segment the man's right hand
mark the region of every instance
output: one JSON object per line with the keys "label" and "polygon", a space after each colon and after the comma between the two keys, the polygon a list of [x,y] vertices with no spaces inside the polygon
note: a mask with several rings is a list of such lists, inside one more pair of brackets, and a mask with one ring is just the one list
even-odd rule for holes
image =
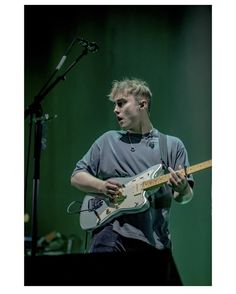
{"label": "man's right hand", "polygon": [[109,180],[103,181],[103,182],[100,189],[99,190],[100,192],[109,197],[112,199],[114,199],[116,195],[118,195],[120,193],[120,189],[124,186],[118,182],[112,179],[107,179]]}
{"label": "man's right hand", "polygon": [[120,189],[124,186],[117,181],[113,179],[102,180],[93,176],[90,174],[86,172],[82,171],[75,174],[71,179],[71,184],[77,188],[84,192],[91,193],[89,192],[96,193],[100,193],[111,198],[112,199],[114,199],[116,195],[119,195],[120,191]]}

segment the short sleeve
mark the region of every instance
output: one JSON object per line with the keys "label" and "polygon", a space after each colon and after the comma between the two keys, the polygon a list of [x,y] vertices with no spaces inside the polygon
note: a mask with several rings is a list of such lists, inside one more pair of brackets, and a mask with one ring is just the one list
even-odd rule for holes
{"label": "short sleeve", "polygon": [[76,164],[76,166],[72,174],[73,177],[76,173],[83,171],[87,172],[94,176],[98,176],[99,171],[100,155],[100,149],[98,144],[97,141],[91,146],[91,147],[88,151]]}
{"label": "short sleeve", "polygon": [[[171,146],[173,146],[171,152],[172,161],[172,165],[174,170],[178,170],[180,165],[183,167],[181,168],[187,167],[191,166],[190,165],[188,157],[188,153],[183,142],[178,138],[175,138],[176,142]],[[190,174],[188,177],[188,181],[192,188],[193,188],[194,184],[194,179],[192,175]]]}

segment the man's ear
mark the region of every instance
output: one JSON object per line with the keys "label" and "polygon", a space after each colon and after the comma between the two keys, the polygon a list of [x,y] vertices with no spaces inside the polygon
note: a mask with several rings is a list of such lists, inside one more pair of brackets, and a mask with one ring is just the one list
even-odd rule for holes
{"label": "man's ear", "polygon": [[140,110],[143,109],[147,109],[148,107],[148,105],[147,100],[143,99],[139,102],[139,106]]}

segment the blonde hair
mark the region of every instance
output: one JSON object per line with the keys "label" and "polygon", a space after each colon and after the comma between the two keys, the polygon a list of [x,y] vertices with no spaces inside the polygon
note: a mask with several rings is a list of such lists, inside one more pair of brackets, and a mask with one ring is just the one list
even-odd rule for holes
{"label": "blonde hair", "polygon": [[126,95],[124,96],[130,95],[134,95],[135,99],[139,102],[142,98],[146,98],[146,99],[148,103],[148,110],[150,113],[152,94],[147,83],[146,82],[139,79],[134,78],[130,79],[126,78],[120,81],[114,80],[112,83],[112,88],[110,94],[108,95],[109,99],[109,100],[114,101],[114,98],[119,94]]}

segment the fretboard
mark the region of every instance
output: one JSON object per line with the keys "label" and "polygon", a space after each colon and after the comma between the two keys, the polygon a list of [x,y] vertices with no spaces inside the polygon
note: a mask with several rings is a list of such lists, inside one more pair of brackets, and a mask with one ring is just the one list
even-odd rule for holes
{"label": "fretboard", "polygon": [[[192,174],[199,171],[206,169],[212,166],[212,160],[208,160],[197,164],[193,165],[186,168],[186,171],[185,169],[177,170],[183,175],[188,174]],[[142,185],[142,186],[144,190],[160,186],[164,184],[168,181],[170,177],[170,173],[161,176],[154,179],[144,181]]]}

